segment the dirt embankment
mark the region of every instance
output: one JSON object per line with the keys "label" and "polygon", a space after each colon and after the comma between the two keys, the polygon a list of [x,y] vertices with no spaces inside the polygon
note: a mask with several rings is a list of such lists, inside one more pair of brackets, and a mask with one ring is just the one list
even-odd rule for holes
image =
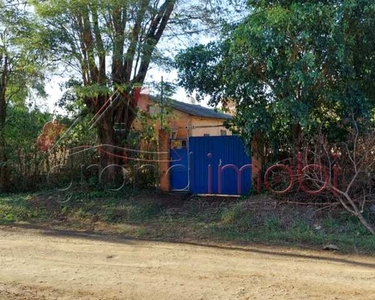
{"label": "dirt embankment", "polygon": [[0,299],[171,299],[263,299],[375,299],[375,258],[367,257],[344,256],[324,252],[304,251],[272,247],[256,247],[230,249],[225,247],[214,247],[115,239],[92,235],[68,235],[52,232],[0,227]]}

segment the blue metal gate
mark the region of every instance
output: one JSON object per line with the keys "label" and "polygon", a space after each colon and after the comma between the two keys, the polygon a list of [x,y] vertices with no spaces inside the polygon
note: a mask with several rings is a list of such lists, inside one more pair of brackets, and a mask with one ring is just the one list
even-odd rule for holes
{"label": "blue metal gate", "polygon": [[213,194],[236,195],[247,195],[251,190],[251,159],[246,153],[243,141],[237,136],[214,136],[210,137],[191,137],[189,140],[190,166],[189,178],[190,180],[190,192],[194,194]]}

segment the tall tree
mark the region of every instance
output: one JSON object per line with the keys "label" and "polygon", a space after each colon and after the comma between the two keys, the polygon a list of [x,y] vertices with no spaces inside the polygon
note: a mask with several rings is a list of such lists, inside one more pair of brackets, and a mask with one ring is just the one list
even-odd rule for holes
{"label": "tall tree", "polygon": [[250,15],[241,22],[225,26],[221,41],[205,45],[199,45],[182,52],[177,59],[182,85],[190,91],[197,90],[201,93],[210,95],[214,104],[231,99],[237,103],[237,115],[234,121],[249,141],[258,133],[268,143],[274,143],[274,149],[298,150],[302,145],[303,135],[321,128],[333,139],[338,138],[338,123],[346,118],[351,117],[371,119],[375,101],[375,74],[374,70],[375,54],[375,34],[373,29],[375,25],[375,5],[369,0],[298,1],[294,0],[278,1],[248,1]]}
{"label": "tall tree", "polygon": [[17,105],[24,105],[25,101],[30,94],[31,89],[36,90],[40,95],[44,95],[43,84],[44,79],[43,68],[43,47],[38,41],[37,37],[39,33],[39,29],[37,24],[28,11],[16,1],[7,0],[5,1],[0,1],[0,9],[2,13],[0,19],[0,165],[0,190],[6,189],[8,173],[7,158],[7,144],[5,131],[5,127],[7,120],[7,111],[10,104]]}
{"label": "tall tree", "polygon": [[[172,0],[156,1],[150,0],[86,0],[82,1],[51,0],[35,3],[36,11],[48,29],[49,33],[50,48],[58,61],[66,65],[68,70],[78,72],[81,77],[81,84],[75,89],[93,116],[105,112],[97,123],[98,136],[100,144],[121,145],[126,138],[136,115],[136,100],[132,91],[135,86],[141,86],[144,82],[152,60],[158,54],[157,46],[165,33],[171,28],[183,25],[191,25],[206,12],[210,10],[211,6],[203,6],[198,10],[197,5],[188,5],[182,1]],[[106,165],[113,163],[115,154],[113,155],[104,155],[101,162]],[[117,90],[121,91],[121,95],[110,105],[106,104],[113,93]],[[117,123],[122,124],[124,128],[119,135],[115,132],[114,128]],[[107,148],[107,153],[114,149]],[[128,99],[125,94],[133,96]]]}

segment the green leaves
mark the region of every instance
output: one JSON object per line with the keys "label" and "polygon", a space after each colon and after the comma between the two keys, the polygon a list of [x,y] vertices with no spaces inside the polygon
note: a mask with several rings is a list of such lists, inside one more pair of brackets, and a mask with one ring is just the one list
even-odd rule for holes
{"label": "green leaves", "polygon": [[222,37],[222,41],[205,46],[199,45],[182,52],[177,59],[181,85],[191,91],[195,89],[202,94],[211,96],[212,103],[217,104],[226,99],[233,99],[237,104],[237,115],[234,123],[242,129],[244,136],[250,141],[255,133],[260,131],[262,136],[279,142],[291,139],[291,128],[298,126],[307,134],[322,126],[324,130],[335,132],[338,120],[353,116],[369,120],[375,103],[375,55],[375,18],[375,7],[370,0],[298,1],[294,0],[274,1],[249,1],[250,15],[233,30]]}
{"label": "green leaves", "polygon": [[43,82],[45,78],[46,54],[44,51],[43,43],[39,40],[40,27],[29,11],[14,1],[6,1],[0,3],[0,8],[2,5],[3,14],[0,20],[0,77],[3,79],[0,88],[4,93],[5,98],[0,100],[6,103],[13,102],[24,102],[29,95],[30,90],[34,89],[40,97],[45,95],[43,86]]}
{"label": "green leaves", "polygon": [[199,45],[189,49],[182,54],[177,55],[176,60],[176,64],[181,68],[188,70],[185,74],[186,76],[181,76],[180,84],[185,87],[188,92],[192,93],[194,89],[198,86],[207,93],[212,93],[214,88],[220,83],[216,81],[220,76],[221,71],[218,65],[221,55],[221,49],[218,45],[211,43],[205,46]]}

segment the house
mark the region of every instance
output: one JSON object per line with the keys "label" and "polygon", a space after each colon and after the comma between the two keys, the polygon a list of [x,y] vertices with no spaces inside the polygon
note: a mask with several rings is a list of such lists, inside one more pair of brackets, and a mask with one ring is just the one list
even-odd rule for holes
{"label": "house", "polygon": [[148,113],[152,116],[158,115],[166,125],[170,134],[171,146],[173,148],[177,148],[186,147],[189,137],[204,136],[218,136],[231,135],[231,132],[225,127],[224,122],[232,119],[232,116],[229,115],[222,112],[199,105],[172,100],[167,100],[162,106],[160,99],[142,93],[138,101],[138,107],[143,111]]}
{"label": "house", "polygon": [[[162,191],[169,191],[171,186],[171,157],[176,153],[179,158],[184,157],[179,163],[186,164],[189,144],[189,138],[193,137],[216,136],[223,136],[232,135],[230,131],[225,127],[224,123],[231,120],[232,116],[219,111],[191,103],[187,103],[169,99],[162,102],[159,98],[154,97],[147,94],[140,94],[138,101],[138,108],[148,116],[154,117],[153,121],[149,120],[146,124],[150,128],[150,124],[158,134],[158,148],[159,154],[158,158],[160,173],[160,186]],[[149,144],[143,139],[140,146],[142,150],[146,150],[150,151]],[[134,127],[138,132],[142,131],[142,125],[139,118],[135,123]],[[187,179],[188,175],[186,166],[185,170],[177,176]],[[164,128],[162,129],[160,124],[164,124]]]}
{"label": "house", "polygon": [[[212,137],[227,136],[231,136],[232,132],[225,127],[225,122],[231,121],[236,112],[236,107],[234,101],[227,101],[224,106],[226,113],[191,103],[187,103],[174,100],[166,100],[162,106],[160,99],[146,94],[141,94],[137,104],[140,110],[147,113],[148,115],[157,117],[158,122],[154,122],[155,129],[159,134],[158,152],[163,154],[159,155],[160,181],[160,188],[164,191],[170,191],[173,184],[171,180],[171,170],[173,155],[177,154],[177,160],[180,156],[185,158],[185,162],[178,161],[176,164],[180,166],[188,161],[187,155],[191,145],[189,145],[189,138],[201,137],[208,136]],[[257,179],[262,166],[260,158],[253,155],[250,159],[253,179]],[[177,177],[181,178],[186,177],[188,166],[184,169],[182,167],[174,169]],[[244,151],[238,148],[233,148],[234,152],[239,157],[244,157]],[[166,126],[167,130],[161,130],[161,120]],[[257,138],[252,141],[252,148],[256,146]],[[233,137],[226,137],[223,141],[229,140]],[[225,149],[224,145],[221,150]],[[141,147],[145,149],[148,147]],[[221,151],[214,151],[216,153]]]}

